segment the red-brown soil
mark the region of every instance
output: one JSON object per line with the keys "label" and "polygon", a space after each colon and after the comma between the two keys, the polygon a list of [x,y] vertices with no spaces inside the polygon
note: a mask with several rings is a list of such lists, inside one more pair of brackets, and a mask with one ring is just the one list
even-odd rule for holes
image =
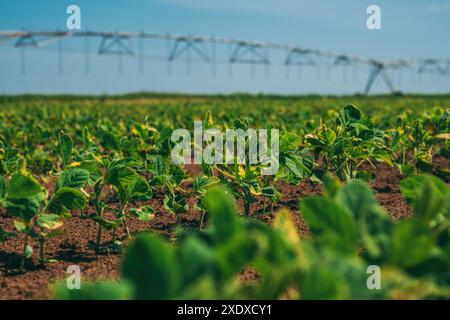
{"label": "red-brown soil", "polygon": [[[32,243],[35,253],[33,259],[27,263],[27,272],[21,272],[18,267],[22,248],[22,237],[14,238],[0,244],[0,299],[48,299],[52,297],[48,285],[57,280],[64,280],[68,275],[66,271],[69,265],[78,265],[81,269],[83,281],[110,278],[117,278],[120,274],[120,254],[97,254],[88,248],[88,242],[95,239],[97,230],[95,223],[91,220],[82,218],[80,212],[74,214],[72,219],[67,220],[63,228],[63,234],[46,242],[46,258],[59,260],[40,267],[37,257],[38,245],[36,241]],[[400,174],[397,169],[384,165],[378,165],[376,171],[377,179],[371,185],[379,202],[393,218],[397,219],[411,215],[411,210],[404,200],[399,190]],[[298,201],[304,197],[321,193],[321,186],[305,180],[298,186],[293,186],[278,182],[277,188],[283,193],[282,201],[274,207],[275,213],[280,207],[285,207],[291,210],[293,219],[299,234],[306,237],[310,232],[298,210]],[[157,215],[151,222],[142,222],[132,218],[129,222],[130,232],[148,231],[155,232],[169,238],[173,237],[173,228],[175,221],[175,217],[166,211],[162,205],[164,194],[156,193],[153,199],[145,204],[152,205]],[[200,223],[200,213],[191,210],[185,215],[180,217],[181,224],[185,227],[198,228]],[[262,212],[263,202],[252,204],[251,211],[259,219],[271,223],[273,217],[270,213],[270,205],[267,204],[267,213],[263,215],[254,213]],[[258,274],[249,267],[238,276],[243,281],[258,280]],[[0,212],[0,226],[7,230],[13,230],[13,219]],[[111,241],[111,232],[103,233],[103,241]],[[118,238],[125,238],[125,234],[121,228],[117,234]],[[187,199],[190,206],[194,203],[196,199]],[[238,200],[238,206],[241,211],[243,204]],[[188,171],[196,171],[196,168],[188,168]],[[87,213],[91,212],[93,208],[88,208]]]}

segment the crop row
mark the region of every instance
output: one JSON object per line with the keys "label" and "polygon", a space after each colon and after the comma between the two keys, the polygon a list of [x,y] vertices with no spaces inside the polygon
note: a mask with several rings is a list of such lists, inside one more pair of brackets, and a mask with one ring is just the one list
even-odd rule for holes
{"label": "crop row", "polygon": [[[39,239],[39,261],[45,265],[45,244],[48,239],[59,235],[65,219],[78,212],[97,223],[97,236],[89,244],[96,253],[122,251],[122,239],[116,237],[118,227],[126,231],[128,240],[134,238],[127,228],[130,217],[149,222],[157,213],[151,206],[140,204],[151,199],[156,191],[164,193],[164,208],[176,217],[189,211],[187,198],[196,198],[195,209],[202,213],[199,233],[177,235],[177,248],[154,236],[139,236],[127,247],[123,264],[124,282],[92,284],[92,291],[83,290],[83,298],[96,297],[99,292],[115,298],[237,298],[278,298],[296,288],[292,294],[303,298],[390,297],[409,293],[414,297],[449,297],[449,187],[436,177],[418,174],[433,173],[448,181],[448,168],[434,169],[434,156],[448,158],[450,118],[448,110],[438,109],[420,118],[405,112],[399,116],[393,129],[380,128],[354,105],[347,105],[331,117],[320,120],[316,127],[306,121],[300,130],[290,131],[282,128],[280,139],[280,169],[275,176],[261,176],[261,165],[237,164],[201,165],[202,174],[190,177],[185,167],[172,163],[170,156],[173,145],[171,134],[177,125],[186,124],[187,119],[134,120],[116,123],[105,117],[78,115],[72,129],[66,125],[64,131],[57,130],[51,113],[31,119],[20,113],[21,123],[7,124],[18,115],[4,113],[0,146],[0,204],[14,220],[15,233],[0,229],[0,242],[23,233],[22,269],[26,269],[26,260],[32,257],[34,250],[29,244],[29,238]],[[237,217],[231,197],[240,199],[244,202],[243,216],[249,216],[251,203],[264,199],[264,212],[281,200],[281,191],[276,188],[277,180],[296,185],[305,179],[325,185],[324,197],[303,199],[300,208],[314,236],[314,241],[300,240],[292,226],[287,212],[278,212],[273,227]],[[401,191],[415,209],[415,218],[394,224],[377,204],[371,190],[362,182],[374,179],[374,170],[380,161],[398,167],[407,179],[402,182]],[[372,264],[385,266],[389,286],[383,291],[369,292],[364,281],[366,267]],[[238,271],[250,264],[264,276],[262,282],[253,287],[231,281]],[[203,118],[203,127],[226,127],[248,129],[253,119],[232,119],[219,126],[209,111]],[[57,296],[76,298],[62,288],[55,288]],[[102,244],[102,234],[109,232],[112,240]],[[111,199],[119,205],[112,207]],[[192,187],[185,188],[188,180]],[[87,207],[94,209],[87,214]]]}

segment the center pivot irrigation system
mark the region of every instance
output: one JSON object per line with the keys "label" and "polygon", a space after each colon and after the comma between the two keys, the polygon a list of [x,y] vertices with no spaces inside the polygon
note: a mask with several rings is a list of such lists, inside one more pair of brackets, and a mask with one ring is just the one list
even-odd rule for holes
{"label": "center pivot irrigation system", "polygon": [[[137,56],[139,60],[139,71],[143,74],[144,58],[143,40],[158,40],[167,42],[167,60],[169,64],[184,55],[189,55],[193,53],[203,62],[211,63],[214,71],[216,61],[216,44],[230,47],[227,63],[231,64],[271,65],[268,50],[279,50],[285,54],[284,66],[316,66],[324,60],[328,60],[328,65],[339,66],[345,66],[366,65],[370,67],[369,75],[364,92],[367,96],[378,76],[384,81],[392,94],[396,91],[389,75],[389,70],[411,69],[421,73],[437,74],[444,76],[450,76],[450,59],[402,59],[386,61],[384,60],[364,58],[290,45],[286,45],[263,41],[248,41],[222,37],[172,34],[164,34],[140,32],[105,32],[83,31],[69,32],[57,31],[0,31],[0,44],[14,40],[14,46],[21,49],[21,71],[25,74],[25,47],[41,48],[53,43],[58,43],[58,59],[60,71],[62,68],[62,40],[76,36],[84,38],[85,72],[89,73],[89,38],[100,38],[97,54],[102,55],[119,55],[119,70],[121,70],[121,56]],[[134,47],[132,40],[136,40],[138,45],[137,51]]]}

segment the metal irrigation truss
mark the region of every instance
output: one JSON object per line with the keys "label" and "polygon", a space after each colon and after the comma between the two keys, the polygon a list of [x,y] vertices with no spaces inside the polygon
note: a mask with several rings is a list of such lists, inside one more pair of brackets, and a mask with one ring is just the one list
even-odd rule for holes
{"label": "metal irrigation truss", "polygon": [[[236,63],[270,65],[268,50],[277,50],[285,54],[286,58],[283,63],[288,67],[294,65],[301,66],[316,65],[320,63],[320,58],[329,60],[332,65],[339,66],[366,65],[370,67],[369,75],[364,93],[368,95],[376,79],[381,78],[387,85],[392,94],[396,91],[387,70],[396,70],[408,68],[414,68],[420,73],[431,73],[450,76],[450,59],[411,59],[383,60],[363,58],[349,55],[263,41],[249,41],[223,37],[187,35],[166,33],[167,34],[140,32],[118,32],[72,31],[0,31],[0,44],[14,40],[14,46],[21,49],[21,65],[23,73],[25,66],[25,47],[41,48],[53,43],[58,43],[59,70],[62,71],[62,40],[73,37],[84,37],[85,71],[89,71],[89,38],[98,38],[100,41],[97,53],[101,55],[119,55],[119,70],[121,70],[121,57],[125,55],[139,57],[139,70],[143,73],[143,61],[144,57],[143,40],[157,40],[166,41],[168,45],[167,61],[171,63],[183,55],[194,54],[202,61],[215,64],[216,60],[216,45],[230,46],[227,62],[231,65]],[[132,40],[136,40],[139,44],[137,50],[133,47]]]}

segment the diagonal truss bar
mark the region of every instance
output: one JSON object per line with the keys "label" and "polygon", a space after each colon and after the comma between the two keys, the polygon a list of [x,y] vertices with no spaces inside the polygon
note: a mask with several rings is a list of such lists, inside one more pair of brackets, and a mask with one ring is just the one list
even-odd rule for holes
{"label": "diagonal truss bar", "polygon": [[168,60],[171,62],[175,60],[180,57],[184,53],[190,50],[194,51],[200,58],[207,62],[211,62],[210,54],[205,46],[205,42],[199,39],[188,37],[181,37],[176,39],[170,49],[169,52]]}
{"label": "diagonal truss bar", "polygon": [[131,43],[128,36],[121,35],[117,34],[103,35],[99,46],[98,55],[127,55],[134,56],[135,53],[131,46]]}
{"label": "diagonal truss bar", "polygon": [[22,35],[24,36],[20,36],[15,43],[14,46],[18,48],[21,47],[37,47],[38,42],[37,41],[33,35]]}
{"label": "diagonal truss bar", "polygon": [[[64,38],[71,37],[72,34],[68,32],[56,32],[52,35],[40,35],[42,36],[31,34],[24,34],[18,37],[15,43],[14,47],[34,47],[39,48],[63,40]],[[0,42],[5,41],[12,39],[11,37],[1,36],[0,34]]]}
{"label": "diagonal truss bar", "polygon": [[288,52],[288,53],[285,60],[285,65],[316,65],[316,63],[313,59],[311,53],[313,53],[309,50],[299,49],[293,49]]}
{"label": "diagonal truss bar", "polygon": [[255,44],[249,44],[245,42],[239,42],[235,47],[229,58],[229,64],[239,63],[262,64],[268,65],[270,63],[269,60],[267,51],[259,45]]}
{"label": "diagonal truss bar", "polygon": [[369,78],[364,92],[366,96],[367,95],[369,94],[372,87],[374,83],[378,76],[382,76],[381,77],[387,85],[391,93],[395,93],[395,90],[392,82],[386,70],[386,66],[378,61],[372,61],[371,64],[371,69],[369,74]]}

